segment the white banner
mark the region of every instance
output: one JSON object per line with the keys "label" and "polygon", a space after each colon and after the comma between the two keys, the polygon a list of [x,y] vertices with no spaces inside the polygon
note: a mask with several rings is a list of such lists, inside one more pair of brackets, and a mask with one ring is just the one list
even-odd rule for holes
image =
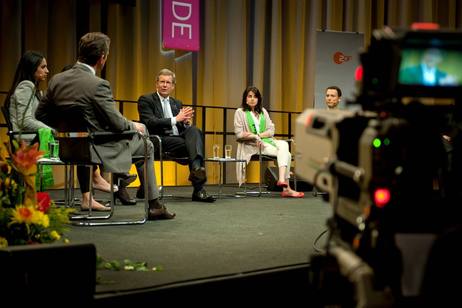
{"label": "white banner", "polygon": [[316,38],[317,41],[315,83],[315,108],[327,108],[324,101],[325,93],[325,89],[329,86],[338,86],[342,91],[342,99],[339,108],[345,108],[345,102],[348,100],[354,100],[356,95],[355,83],[354,76],[355,70],[359,65],[359,53],[363,45],[364,35],[360,33],[346,32],[318,31]]}

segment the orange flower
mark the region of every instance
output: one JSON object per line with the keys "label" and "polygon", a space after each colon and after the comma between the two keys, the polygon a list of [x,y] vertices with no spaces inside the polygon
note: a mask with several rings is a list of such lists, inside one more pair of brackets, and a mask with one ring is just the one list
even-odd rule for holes
{"label": "orange flower", "polygon": [[[10,245],[16,245],[50,243],[60,240],[64,242],[68,241],[64,236],[64,232],[67,228],[66,226],[69,222],[69,214],[72,210],[65,207],[56,207],[47,193],[36,193],[35,184],[35,174],[37,170],[36,161],[43,153],[38,150],[38,143],[30,146],[22,142],[20,146],[15,144],[16,153],[12,154],[12,149],[8,148],[11,160],[6,158],[0,144],[0,248]],[[13,178],[22,178],[18,185]]]}
{"label": "orange flower", "polygon": [[17,210],[17,217],[21,218],[20,219],[20,221],[30,221],[32,217],[33,213],[33,212],[30,208],[24,207],[18,207]]}
{"label": "orange flower", "polygon": [[23,141],[21,141],[21,146],[12,156],[14,164],[19,171],[24,174],[31,174],[36,172],[36,168],[37,160],[45,153],[38,150],[39,143],[35,143],[33,146],[29,146]]}
{"label": "orange flower", "polygon": [[40,225],[46,228],[49,226],[49,217],[41,211],[36,210],[31,206],[24,206],[20,205],[22,206],[18,206],[13,210],[10,225],[15,223],[20,224],[33,224]]}

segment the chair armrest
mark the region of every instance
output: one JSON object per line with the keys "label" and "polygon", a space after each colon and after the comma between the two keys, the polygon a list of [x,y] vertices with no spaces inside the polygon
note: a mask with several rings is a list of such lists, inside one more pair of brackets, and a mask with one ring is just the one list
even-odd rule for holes
{"label": "chair armrest", "polygon": [[134,130],[126,130],[128,131],[115,132],[105,131],[100,131],[92,132],[89,134],[95,137],[106,136],[114,136],[127,137],[131,137],[138,133],[138,131]]}
{"label": "chair armrest", "polygon": [[6,133],[11,136],[21,135],[30,134],[35,134],[36,136],[37,132],[38,131],[10,131],[10,130]]}
{"label": "chair armrest", "polygon": [[134,135],[138,134],[139,132],[135,130],[128,130],[130,131],[114,132],[92,132],[91,135],[92,140],[97,144],[100,143],[105,143],[111,141],[117,141],[127,139],[132,139]]}
{"label": "chair armrest", "polygon": [[149,135],[150,138],[154,138],[158,140],[158,141],[160,145],[162,141],[160,136],[158,135]]}
{"label": "chair armrest", "polygon": [[135,134],[139,133],[135,130],[128,130],[130,131],[116,132],[108,132],[104,131],[90,132],[80,131],[82,132],[57,132],[55,136],[59,139],[74,138],[87,138],[95,141],[96,142],[102,142],[100,141],[106,142],[112,140],[119,140],[132,138]]}
{"label": "chair armrest", "polygon": [[[161,156],[163,152],[162,147],[162,140],[160,136],[158,135],[149,135],[149,137],[151,140],[154,139],[158,142],[157,143],[153,142],[154,146],[154,152],[157,153],[158,153],[159,157]],[[156,147],[158,147],[158,151],[157,152]]]}
{"label": "chair armrest", "polygon": [[158,147],[158,150],[153,151],[158,154],[161,161],[162,160],[169,160],[174,161],[180,164],[185,165],[189,164],[189,158],[187,157],[180,157],[176,156],[172,153],[166,152],[163,151],[162,142],[162,138],[158,135],[149,135],[150,139],[152,140],[152,139],[156,140],[156,143],[152,142],[154,143],[154,148]]}
{"label": "chair armrest", "polygon": [[134,135],[138,133],[136,130],[128,130],[130,131],[116,132],[107,132],[103,131],[93,132],[57,132],[55,137],[59,140],[72,139],[76,140],[79,139],[88,139],[89,142],[96,144],[100,144],[113,141],[118,141],[126,139],[131,139]]}

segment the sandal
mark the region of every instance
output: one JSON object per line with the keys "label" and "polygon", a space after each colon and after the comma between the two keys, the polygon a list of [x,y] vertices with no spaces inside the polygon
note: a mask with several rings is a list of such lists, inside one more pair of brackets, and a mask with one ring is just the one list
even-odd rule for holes
{"label": "sandal", "polygon": [[281,197],[286,198],[302,198],[304,197],[304,193],[302,192],[296,192],[292,193],[284,191],[282,192],[281,193]]}

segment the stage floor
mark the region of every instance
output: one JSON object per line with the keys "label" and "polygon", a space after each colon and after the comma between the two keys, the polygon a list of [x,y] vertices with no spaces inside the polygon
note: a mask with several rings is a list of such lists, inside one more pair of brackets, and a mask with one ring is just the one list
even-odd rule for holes
{"label": "stage floor", "polygon": [[[162,269],[158,271],[140,272],[99,270],[98,275],[99,282],[96,286],[95,299],[132,292],[140,292],[204,280],[308,264],[310,255],[315,253],[314,241],[326,228],[326,220],[331,214],[331,207],[320,198],[306,191],[304,199],[281,198],[277,192],[260,197],[222,198],[213,203],[191,202],[192,187],[168,188],[165,193],[172,193],[176,198],[166,198],[165,202],[169,210],[177,214],[176,219],[165,221],[149,221],[143,225],[125,226],[104,226],[90,227],[72,226],[67,235],[72,243],[93,243],[96,247],[98,255],[107,260],[117,260],[146,261],[149,267],[156,267]],[[141,201],[135,206],[116,205],[114,219],[142,217],[144,206]],[[325,241],[324,235],[315,246],[321,249]],[[209,193],[217,192],[217,186],[206,187]],[[236,188],[224,187],[224,193],[235,191]],[[109,197],[103,193],[97,193],[98,198]],[[53,192],[57,199],[59,192]],[[135,195],[134,188],[129,194]]]}

